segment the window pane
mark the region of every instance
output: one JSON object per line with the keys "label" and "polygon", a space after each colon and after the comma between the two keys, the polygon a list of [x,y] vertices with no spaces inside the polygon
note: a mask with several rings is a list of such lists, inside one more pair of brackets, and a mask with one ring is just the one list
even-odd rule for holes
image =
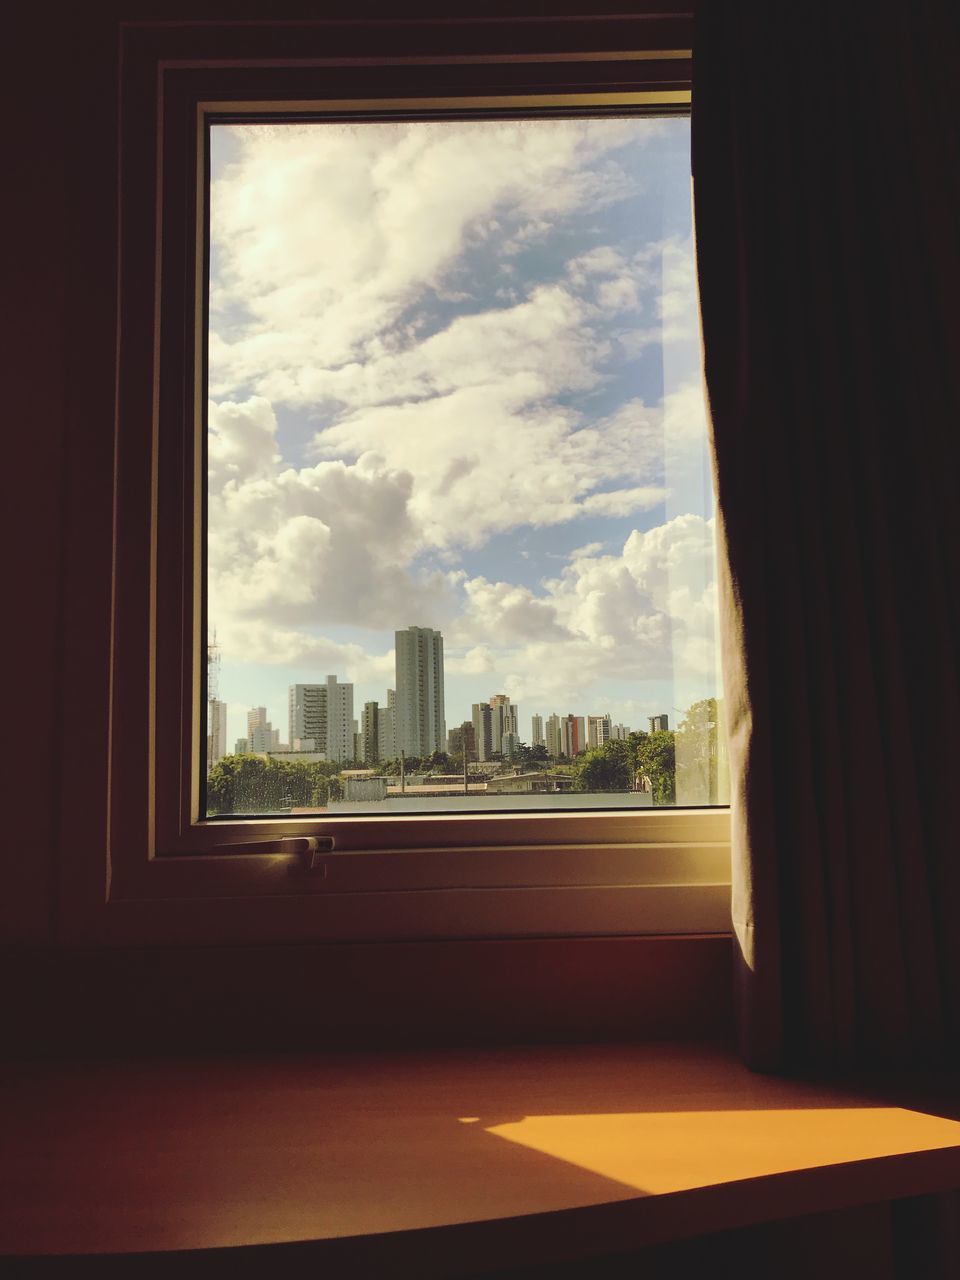
{"label": "window pane", "polygon": [[688,119],[603,117],[215,124],[210,134],[207,810],[209,814],[541,809],[713,804],[727,800],[716,647],[713,501],[700,370],[690,197]]}

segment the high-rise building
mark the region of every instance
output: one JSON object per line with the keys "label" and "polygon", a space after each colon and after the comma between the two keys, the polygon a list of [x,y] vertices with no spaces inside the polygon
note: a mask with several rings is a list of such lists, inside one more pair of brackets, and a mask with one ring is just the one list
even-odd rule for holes
{"label": "high-rise building", "polygon": [[531,746],[545,745],[543,717],[538,714],[534,714],[531,720]]}
{"label": "high-rise building", "polygon": [[615,740],[624,740],[629,737],[631,731],[630,727],[621,722],[616,724],[612,725],[611,732],[611,737]]}
{"label": "high-rise building", "polygon": [[398,758],[398,751],[396,741],[396,691],[391,689],[387,691],[387,707],[379,706],[378,711],[378,742],[381,760],[387,761]]}
{"label": "high-rise building", "polygon": [[563,744],[560,717],[555,713],[549,716],[546,725],[546,745],[549,756],[554,759],[558,758],[563,752]]}
{"label": "high-rise building", "polygon": [[422,758],[444,748],[446,737],[444,700],[444,676],[443,639],[440,631],[425,627],[412,626],[395,634],[396,688],[396,747],[408,756]]}
{"label": "high-rise building", "polygon": [[576,716],[571,713],[561,719],[561,732],[562,754],[571,759],[586,749],[585,720],[582,716]]}
{"label": "high-rise building", "polygon": [[211,698],[208,703],[207,768],[209,772],[227,753],[226,747],[227,719],[227,704],[215,698]]}
{"label": "high-rise building", "polygon": [[299,742],[301,750],[315,750],[322,753],[326,737],[326,692],[324,684],[299,684],[288,687],[288,731],[291,748]]}
{"label": "high-rise building", "polygon": [[354,759],[353,716],[353,684],[348,682],[341,683],[335,675],[329,675],[323,684],[290,685],[288,693],[290,745],[299,742],[302,750],[314,750],[333,761],[348,761]]}
{"label": "high-rise building", "polygon": [[473,721],[466,721],[459,726],[452,728],[448,734],[448,754],[462,756],[465,749],[469,760],[477,760],[476,737]]}
{"label": "high-rise building", "polygon": [[587,743],[590,748],[602,746],[612,738],[612,727],[611,716],[607,715],[591,715],[587,717]]}
{"label": "high-rise building", "polygon": [[362,761],[368,765],[373,765],[380,760],[379,733],[379,705],[377,701],[369,701],[364,703],[361,726],[362,752]]}
{"label": "high-rise building", "polygon": [[493,711],[489,703],[472,704],[472,719],[477,761],[486,761],[492,758],[493,751],[493,733],[492,729]]}
{"label": "high-rise building", "polygon": [[650,732],[667,731],[669,730],[668,714],[661,714],[649,718]]}
{"label": "high-rise building", "polygon": [[263,753],[277,750],[280,744],[279,730],[274,730],[267,718],[267,712],[264,706],[249,709],[247,716],[248,728],[247,741],[248,745],[247,749],[251,753]]}
{"label": "high-rise building", "polygon": [[518,740],[518,708],[511,704],[510,698],[504,694],[493,694],[489,700],[492,713],[491,721],[492,743],[492,753],[505,754],[503,740],[504,734],[512,734],[514,738]]}

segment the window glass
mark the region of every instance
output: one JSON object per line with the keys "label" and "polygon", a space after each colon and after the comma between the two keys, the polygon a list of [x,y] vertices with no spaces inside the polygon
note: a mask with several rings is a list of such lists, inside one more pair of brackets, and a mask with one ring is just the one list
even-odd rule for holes
{"label": "window glass", "polygon": [[594,118],[327,120],[212,124],[209,133],[207,684],[206,813],[367,813],[707,805],[727,801],[716,644],[713,500],[700,367],[690,195],[688,118],[606,116]]}

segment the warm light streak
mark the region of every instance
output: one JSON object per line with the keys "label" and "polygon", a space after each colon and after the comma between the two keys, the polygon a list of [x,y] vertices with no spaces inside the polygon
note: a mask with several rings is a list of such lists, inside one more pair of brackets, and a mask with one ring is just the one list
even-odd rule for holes
{"label": "warm light streak", "polygon": [[521,1121],[491,1126],[485,1131],[521,1146],[564,1161],[649,1194],[660,1194],[761,1176],[934,1149],[957,1147],[960,1171],[960,1123],[897,1107],[659,1112],[619,1114],[527,1116]]}

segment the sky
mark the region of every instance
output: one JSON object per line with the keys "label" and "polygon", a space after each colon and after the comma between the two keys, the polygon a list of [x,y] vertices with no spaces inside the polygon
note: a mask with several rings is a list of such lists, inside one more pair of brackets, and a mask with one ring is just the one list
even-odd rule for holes
{"label": "sky", "polygon": [[607,714],[637,729],[717,692],[713,511],[696,312],[687,118],[263,123],[211,127],[208,442],[208,628],[221,646],[220,697],[228,703],[228,749],[246,732],[246,709],[261,704],[287,739],[287,687],[336,675],[355,684],[355,713],[394,686],[394,630],[413,625],[439,627],[445,639],[447,728],[469,718],[471,704],[505,692],[520,706],[520,737],[529,742],[531,714]]}

